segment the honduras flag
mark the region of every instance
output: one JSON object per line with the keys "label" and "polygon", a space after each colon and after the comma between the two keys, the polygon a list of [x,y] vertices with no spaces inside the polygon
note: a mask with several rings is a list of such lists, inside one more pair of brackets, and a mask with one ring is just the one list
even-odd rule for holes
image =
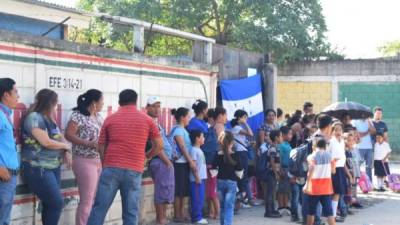
{"label": "honduras flag", "polygon": [[236,110],[241,109],[247,112],[248,116],[248,123],[249,125],[255,133],[264,121],[264,116],[263,109],[261,77],[259,74],[243,79],[233,80],[222,80],[220,83],[220,87],[223,105],[227,112],[228,121],[234,118],[234,114]]}

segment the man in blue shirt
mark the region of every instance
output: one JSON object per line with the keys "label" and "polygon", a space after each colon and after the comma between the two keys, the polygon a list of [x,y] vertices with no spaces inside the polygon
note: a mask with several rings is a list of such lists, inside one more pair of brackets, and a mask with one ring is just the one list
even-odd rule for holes
{"label": "man in blue shirt", "polygon": [[[156,212],[156,216],[157,224],[163,225],[168,223],[166,216],[167,208],[169,204],[173,203],[174,199],[174,190],[175,186],[174,169],[172,161],[172,153],[173,151],[172,146],[169,142],[165,129],[162,127],[158,121],[156,121],[161,135],[163,139],[163,150],[155,157],[150,161],[149,168],[150,173],[152,178],[154,182],[154,201]],[[159,98],[155,96],[152,96],[148,98],[146,107],[147,115],[155,120],[159,117],[160,113],[161,102]],[[150,144],[146,146],[147,150],[151,148],[151,143],[147,142]]]}
{"label": "man in blue shirt", "polygon": [[19,96],[15,85],[15,81],[9,78],[0,78],[0,225],[9,224],[10,222],[10,215],[13,203],[15,193],[17,176],[19,168],[19,163],[16,148],[16,143],[14,137],[14,128],[11,119],[12,109],[17,107]]}

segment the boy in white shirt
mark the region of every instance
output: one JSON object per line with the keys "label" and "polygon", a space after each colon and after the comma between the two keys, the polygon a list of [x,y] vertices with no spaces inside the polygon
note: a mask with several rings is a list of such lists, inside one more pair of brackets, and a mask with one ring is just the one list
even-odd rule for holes
{"label": "boy in white shirt", "polygon": [[192,223],[201,224],[208,224],[207,220],[203,218],[202,212],[205,196],[205,182],[207,178],[207,167],[205,157],[203,152],[200,148],[201,145],[203,145],[205,140],[204,135],[201,131],[197,130],[192,130],[190,133],[190,137],[192,144],[192,148],[190,152],[191,157],[194,162],[196,166],[196,170],[195,170],[190,173],[191,195],[191,217]]}
{"label": "boy in white shirt", "polygon": [[384,181],[386,176],[390,174],[389,165],[388,166],[388,161],[391,151],[390,145],[384,140],[384,136],[383,133],[379,132],[376,135],[376,139],[374,157],[374,162],[375,176],[377,176],[377,191],[381,192],[385,192],[384,185]]}

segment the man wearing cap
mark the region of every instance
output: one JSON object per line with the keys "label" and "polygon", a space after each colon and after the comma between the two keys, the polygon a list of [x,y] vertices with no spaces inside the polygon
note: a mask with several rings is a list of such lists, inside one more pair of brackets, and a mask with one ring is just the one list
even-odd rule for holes
{"label": "man wearing cap", "polygon": [[[159,130],[163,140],[164,148],[159,154],[150,161],[149,170],[152,178],[154,182],[154,202],[156,210],[156,216],[157,224],[161,224],[161,225],[169,223],[166,217],[166,212],[168,204],[173,203],[174,197],[174,190],[175,186],[174,181],[174,169],[172,161],[172,147],[167,137],[165,129],[157,122],[157,118],[159,117],[160,113],[160,109],[161,103],[158,97],[154,96],[148,98],[146,107],[147,113],[150,117],[154,119],[157,124]],[[151,143],[147,143],[146,150],[151,149]]]}
{"label": "man wearing cap", "polygon": [[12,109],[15,109],[18,103],[19,96],[15,85],[15,81],[9,78],[1,78],[0,81],[0,225],[9,224],[11,211],[16,187],[18,168],[19,170],[19,163],[16,148],[16,143],[14,138],[13,127],[11,120]]}

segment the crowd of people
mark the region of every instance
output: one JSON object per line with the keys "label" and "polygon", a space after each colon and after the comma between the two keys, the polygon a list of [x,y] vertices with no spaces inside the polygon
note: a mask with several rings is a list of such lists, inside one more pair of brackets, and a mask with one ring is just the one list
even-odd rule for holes
{"label": "crowd of people", "polygon": [[[227,112],[223,107],[209,108],[206,102],[198,99],[192,106],[193,116],[190,109],[183,107],[171,110],[176,122],[168,133],[157,119],[160,115],[162,103],[157,96],[148,97],[146,104],[146,114],[137,109],[137,93],[129,88],[119,93],[119,110],[104,119],[100,116],[104,103],[101,90],[91,89],[80,95],[67,124],[65,134],[61,133],[53,117],[58,101],[57,93],[49,89],[42,89],[36,94],[34,102],[21,122],[22,140],[20,160],[17,154],[11,114],[18,102],[17,84],[10,78],[1,78],[0,85],[0,224],[8,224],[16,186],[16,177],[20,171],[28,187],[42,202],[42,224],[47,225],[58,224],[63,207],[63,199],[61,191],[60,167],[64,163],[73,170],[77,182],[80,199],[76,215],[76,225],[102,225],[118,190],[121,195],[123,224],[138,224],[142,175],[146,162],[154,182],[154,200],[157,224],[168,224],[167,209],[170,204],[174,204],[174,222],[181,223],[189,222],[207,225],[207,219],[219,219],[221,225],[232,225],[234,215],[242,209],[265,204],[264,217],[275,218],[290,215],[292,221],[310,225],[321,224],[321,217],[326,217],[330,225],[339,222],[352,213],[351,208],[363,208],[357,197],[357,183],[361,175],[361,164],[365,162],[366,173],[371,181],[373,167],[377,180],[377,191],[384,191],[385,177],[390,173],[388,162],[391,150],[388,141],[388,129],[382,118],[383,108],[375,107],[373,119],[365,116],[360,120],[352,120],[349,114],[344,113],[341,118],[336,119],[324,114],[314,115],[312,103],[306,102],[302,110],[297,110],[294,114],[283,116],[282,110],[266,109],[265,120],[255,131],[248,124],[248,113],[237,109],[232,120],[227,122]],[[305,161],[299,165],[293,155],[300,155],[301,150],[306,151]],[[300,173],[301,167],[306,173]],[[190,199],[188,206],[186,199]]]}

